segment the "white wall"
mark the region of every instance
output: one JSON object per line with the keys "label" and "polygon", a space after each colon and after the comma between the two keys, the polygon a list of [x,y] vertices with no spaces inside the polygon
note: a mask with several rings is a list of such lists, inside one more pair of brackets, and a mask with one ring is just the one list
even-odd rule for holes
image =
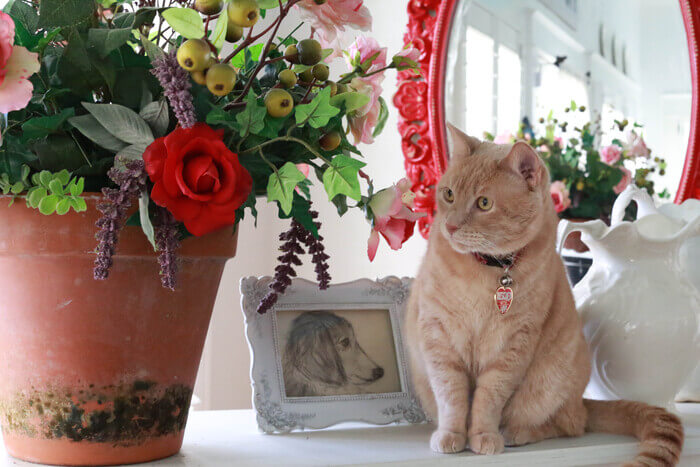
{"label": "white wall", "polygon": [[[272,275],[276,264],[279,233],[288,227],[288,222],[276,219],[277,208],[263,200],[258,201],[259,214],[257,230],[249,218],[241,224],[238,254],[227,266],[217,300],[197,386],[195,393],[202,399],[200,409],[246,408],[251,406],[251,393],[249,379],[249,351],[245,340],[238,285],[240,278],[249,275]],[[410,276],[415,274],[426,245],[425,241],[418,233],[397,252],[390,250],[383,240],[375,261],[370,263],[366,255],[366,243],[370,228],[360,210],[352,210],[342,218],[338,218],[335,208],[329,203],[322,188],[317,187],[312,194],[315,200],[314,207],[319,210],[325,246],[331,257],[330,270],[334,282],[350,281],[362,277],[376,278],[387,275]],[[376,187],[388,186],[404,176],[403,157],[397,125],[397,113],[391,102],[396,86],[396,72],[389,72],[384,83],[384,97],[390,105],[390,115],[385,131],[374,144],[361,146],[367,165],[366,171],[374,178]],[[406,5],[403,0],[366,0],[365,5],[369,7],[374,17],[374,30],[371,34],[393,54],[403,46],[403,36],[407,20]],[[313,269],[308,263],[298,270],[300,277],[315,279]],[[340,59],[332,73],[344,71],[345,64]],[[297,24],[291,17],[287,24]]]}

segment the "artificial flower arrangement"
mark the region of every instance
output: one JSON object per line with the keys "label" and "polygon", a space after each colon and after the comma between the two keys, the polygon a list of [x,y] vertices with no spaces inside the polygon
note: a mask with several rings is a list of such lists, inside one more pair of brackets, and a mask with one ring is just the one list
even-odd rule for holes
{"label": "artificial flower arrangement", "polygon": [[[340,43],[345,27],[369,30],[372,16],[360,0],[141,0],[137,2],[105,0],[11,0],[0,15],[0,112],[5,114],[0,152],[0,187],[6,196],[25,196],[27,205],[46,215],[87,210],[83,192],[101,192],[94,278],[107,279],[120,230],[125,224],[139,225],[159,256],[163,286],[176,288],[176,248],[188,235],[201,236],[219,229],[236,226],[247,210],[255,217],[257,196],[278,204],[280,218],[291,218],[291,230],[282,234],[282,254],[270,295],[261,302],[260,311],[265,312],[285,289],[305,247],[313,257],[321,288],[328,286],[329,276],[316,213],[311,208],[309,171],[313,171],[341,216],[351,207],[363,209],[373,226],[368,249],[372,259],[382,234],[395,250],[412,234],[417,215],[410,208],[413,199],[406,181],[375,193],[356,144],[371,143],[384,127],[388,113],[381,89],[385,69],[416,69],[417,50],[408,47],[388,60],[387,51],[372,38],[360,37],[346,49]],[[279,29],[294,8],[311,28],[310,37],[295,38],[303,22],[283,36]],[[327,62],[343,55],[349,67],[346,73],[331,81]],[[130,207],[138,198],[138,212]]]}
{"label": "artificial flower arrangement", "polygon": [[[602,219],[609,222],[613,204],[617,196],[631,183],[647,190],[650,195],[655,195],[654,182],[648,178],[653,173],[665,174],[666,163],[663,158],[651,156],[651,149],[647,146],[641,133],[641,125],[637,123],[632,125],[626,120],[615,120],[615,128],[605,129],[600,128],[600,119],[588,122],[570,132],[569,123],[553,117],[553,111],[547,117],[538,119],[545,129],[544,135],[538,135],[526,119],[521,124],[517,135],[502,135],[495,138],[489,134],[484,134],[488,140],[506,142],[524,138],[539,152],[548,167],[552,181],[550,191],[557,213],[561,218],[574,219]],[[572,102],[565,112],[585,111],[585,107]],[[669,198],[669,193],[665,190],[655,194],[660,198]],[[612,140],[610,145],[601,145],[600,140]],[[556,132],[567,135],[566,141]]]}

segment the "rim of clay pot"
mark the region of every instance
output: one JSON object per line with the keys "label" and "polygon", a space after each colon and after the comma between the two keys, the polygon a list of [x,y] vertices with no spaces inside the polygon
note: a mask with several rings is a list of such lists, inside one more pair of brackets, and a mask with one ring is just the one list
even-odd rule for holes
{"label": "rim of clay pot", "polygon": [[[66,215],[51,214],[47,216],[34,209],[27,207],[25,202],[26,196],[0,195],[0,256],[17,255],[65,255],[88,254],[93,255],[97,244],[95,236],[97,232],[96,222],[102,216],[95,206],[105,198],[98,193],[88,193],[83,196],[87,205],[87,210],[79,214],[71,209]],[[177,254],[182,257],[217,257],[225,260],[234,256],[236,251],[238,232],[231,227],[222,229],[200,237],[188,237],[182,241]],[[116,256],[156,257],[156,252],[139,226],[124,226],[119,233]],[[131,209],[132,214],[137,208],[137,203],[133,202]],[[13,198],[15,203],[8,205]]]}

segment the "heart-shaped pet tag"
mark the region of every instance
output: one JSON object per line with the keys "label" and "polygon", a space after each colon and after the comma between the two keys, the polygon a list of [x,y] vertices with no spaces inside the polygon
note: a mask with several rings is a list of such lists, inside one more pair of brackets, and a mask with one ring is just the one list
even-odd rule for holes
{"label": "heart-shaped pet tag", "polygon": [[494,296],[496,306],[498,310],[501,314],[505,314],[509,309],[512,303],[513,299],[513,291],[510,287],[506,287],[501,286],[497,290]]}

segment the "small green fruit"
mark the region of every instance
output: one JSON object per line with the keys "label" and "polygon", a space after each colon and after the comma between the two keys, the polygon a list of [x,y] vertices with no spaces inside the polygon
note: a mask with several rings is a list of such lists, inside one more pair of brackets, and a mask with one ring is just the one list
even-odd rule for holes
{"label": "small green fruit", "polygon": [[277,118],[284,117],[290,114],[294,107],[294,102],[292,96],[285,90],[277,88],[272,88],[267,94],[265,98],[265,103],[269,116]]}
{"label": "small green fruit", "polygon": [[346,92],[348,92],[348,88],[346,84],[342,83],[338,83],[337,86],[337,92],[338,94],[342,94]]}
{"label": "small green fruit", "polygon": [[304,39],[296,45],[299,55],[299,59],[300,63],[310,66],[317,64],[322,59],[322,49],[320,43],[313,39]]}
{"label": "small green fruit", "polygon": [[327,151],[332,151],[336,149],[340,145],[341,141],[341,135],[337,132],[331,132],[320,137],[319,144],[323,150]]}
{"label": "small green fruit", "polygon": [[224,2],[221,0],[195,0],[194,5],[194,9],[205,15],[214,15],[218,13],[222,10]]}
{"label": "small green fruit", "polygon": [[318,81],[322,81],[322,82],[327,80],[329,76],[329,68],[326,64],[318,63],[312,68],[312,72],[314,77]]}
{"label": "small green fruit", "polygon": [[336,82],[332,81],[328,81],[328,83],[327,83],[331,90],[331,97],[335,96],[338,92],[338,86]]}
{"label": "small green fruit", "polygon": [[233,68],[226,64],[215,64],[206,72],[206,83],[207,87],[211,93],[217,96],[222,96],[226,95],[232,91],[236,83],[236,73]]}
{"label": "small green fruit", "polygon": [[297,82],[297,77],[295,73],[290,69],[283,69],[278,75],[279,82],[286,88],[291,88],[295,86]]}
{"label": "small green fruit", "polygon": [[191,72],[196,71],[203,71],[209,63],[211,50],[208,44],[204,41],[200,39],[188,39],[179,47],[176,55],[179,65],[186,70]]}
{"label": "small green fruit", "polygon": [[241,39],[244,33],[243,28],[232,22],[229,17],[226,35],[225,40],[231,43],[234,43]]}
{"label": "small green fruit", "polygon": [[259,8],[256,0],[232,0],[227,9],[229,19],[240,27],[252,27],[259,19]]}
{"label": "small green fruit", "polygon": [[202,85],[206,85],[206,73],[203,71],[196,71],[191,73],[191,76],[193,80],[194,81],[198,84]]}
{"label": "small green fruit", "polygon": [[308,83],[312,82],[314,78],[313,73],[311,69],[307,69],[307,70],[299,74],[299,79],[304,82]]}
{"label": "small green fruit", "polygon": [[299,64],[299,57],[298,50],[296,45],[293,44],[288,46],[285,50],[284,56],[286,60],[293,64]]}

